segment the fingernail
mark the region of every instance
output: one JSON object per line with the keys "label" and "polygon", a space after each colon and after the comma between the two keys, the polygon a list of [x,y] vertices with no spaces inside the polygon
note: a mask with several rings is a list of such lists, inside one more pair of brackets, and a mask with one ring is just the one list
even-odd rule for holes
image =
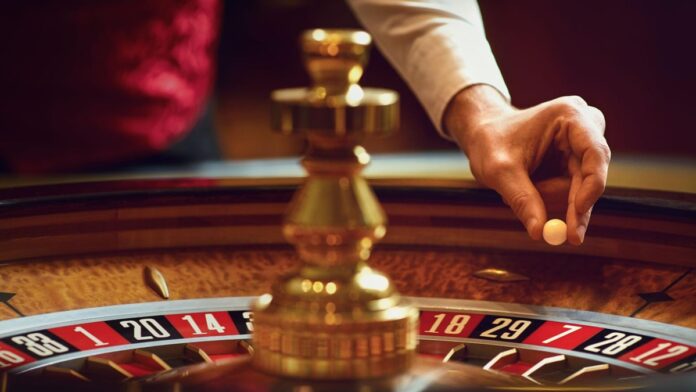
{"label": "fingernail", "polygon": [[577,229],[577,233],[580,240],[580,244],[584,242],[585,235],[587,228],[586,226],[582,225],[578,225]]}

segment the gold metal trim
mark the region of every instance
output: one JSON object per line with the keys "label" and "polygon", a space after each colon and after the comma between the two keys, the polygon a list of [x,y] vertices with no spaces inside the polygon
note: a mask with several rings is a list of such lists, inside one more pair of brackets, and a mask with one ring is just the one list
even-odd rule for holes
{"label": "gold metal trim", "polygon": [[517,348],[511,348],[513,349],[506,350],[499,353],[484,365],[483,370],[494,371],[501,367],[511,364],[519,360],[519,354]]}
{"label": "gold metal trim", "polygon": [[488,268],[482,270],[476,271],[473,275],[479,278],[485,279],[490,281],[510,283],[513,282],[526,281],[530,279],[523,275],[511,272],[506,270],[494,268]]}
{"label": "gold metal trim", "polygon": [[466,344],[461,344],[452,348],[445,356],[442,361],[443,363],[451,361],[465,361],[468,357],[468,350]]}
{"label": "gold metal trim", "polygon": [[572,374],[568,376],[557,384],[561,385],[579,383],[581,383],[606,375],[610,374],[610,366],[607,364],[600,364],[598,365],[587,366],[578,370]]}
{"label": "gold metal trim", "polygon": [[212,360],[206,351],[192,344],[187,344],[184,348],[183,352],[186,359],[193,362],[201,362],[212,363]]}
{"label": "gold metal trim", "polygon": [[534,378],[534,375],[542,370],[546,371],[553,370],[559,370],[565,367],[566,363],[566,355],[557,355],[544,358],[543,358],[522,374],[522,378],[523,377],[538,385],[542,385],[542,382]]}
{"label": "gold metal trim", "polygon": [[83,382],[89,382],[90,379],[74,369],[67,368],[55,366],[47,366],[43,371],[42,375],[46,376],[72,380]]}
{"label": "gold metal trim", "polygon": [[146,350],[136,349],[133,353],[133,359],[137,362],[147,366],[161,370],[170,370],[172,367],[156,354]]}
{"label": "gold metal trim", "polygon": [[401,297],[387,277],[366,264],[374,244],[386,234],[386,217],[375,195],[361,173],[371,158],[360,144],[362,136],[373,133],[385,134],[394,131],[398,124],[398,95],[393,91],[361,88],[358,83],[367,59],[369,36],[366,32],[341,30],[312,30],[303,34],[301,42],[306,66],[314,84],[311,88],[278,90],[272,94],[274,127],[284,134],[298,133],[306,137],[310,146],[302,163],[308,174],[303,186],[297,191],[286,214],[283,229],[284,237],[294,245],[305,266],[273,286],[272,293],[261,296],[254,306],[254,367],[275,375],[314,379],[362,379],[395,375],[407,371],[415,357],[418,311]]}
{"label": "gold metal trim", "polygon": [[88,357],[85,364],[87,374],[94,375],[99,379],[105,381],[121,381],[129,379],[134,376],[113,361],[108,359],[96,357]]}
{"label": "gold metal trim", "polygon": [[163,274],[154,266],[146,266],[144,270],[144,277],[146,284],[162,298],[165,299],[169,299],[170,297],[168,286]]}

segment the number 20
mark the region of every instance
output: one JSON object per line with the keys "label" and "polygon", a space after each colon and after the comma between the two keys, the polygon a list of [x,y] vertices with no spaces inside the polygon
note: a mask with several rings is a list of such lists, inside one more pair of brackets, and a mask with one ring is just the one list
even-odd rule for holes
{"label": "number 20", "polygon": [[[121,326],[125,328],[132,327],[133,329],[133,335],[134,339],[139,341],[146,340],[150,340],[154,338],[166,338],[170,336],[170,333],[165,330],[155,319],[149,318],[144,318],[137,320],[125,320],[120,322]],[[143,335],[142,331],[143,327],[151,335]]]}

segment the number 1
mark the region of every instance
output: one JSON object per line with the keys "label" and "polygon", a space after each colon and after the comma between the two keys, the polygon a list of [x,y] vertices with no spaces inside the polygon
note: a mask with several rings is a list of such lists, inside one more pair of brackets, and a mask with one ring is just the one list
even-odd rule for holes
{"label": "number 1", "polygon": [[446,316],[445,312],[434,316],[435,320],[435,321],[427,331],[424,332],[428,333],[438,333],[438,329],[440,325]]}
{"label": "number 1", "polygon": [[191,315],[186,315],[182,317],[182,321],[183,320],[187,321],[193,330],[193,335],[206,335],[207,333],[201,331],[201,330],[196,323]]}
{"label": "number 1", "polygon": [[[210,331],[215,331],[221,334],[225,332],[225,327],[220,324],[211,313],[206,313],[204,317],[206,322],[207,329]],[[208,333],[202,331],[195,321],[191,315],[185,315],[181,319],[187,321],[193,330],[193,335],[205,335]]]}
{"label": "number 1", "polygon": [[79,326],[74,328],[74,332],[78,332],[82,334],[90,340],[95,344],[95,347],[99,347],[108,345],[108,343],[103,342],[92,334],[82,327],[80,326]]}

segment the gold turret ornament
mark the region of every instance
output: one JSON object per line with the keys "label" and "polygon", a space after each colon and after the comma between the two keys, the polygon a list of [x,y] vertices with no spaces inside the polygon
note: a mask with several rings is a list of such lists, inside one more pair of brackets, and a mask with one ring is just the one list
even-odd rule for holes
{"label": "gold turret ornament", "polygon": [[373,269],[367,264],[373,245],[386,234],[386,217],[370,186],[360,173],[371,158],[360,144],[365,135],[387,135],[398,128],[398,94],[390,90],[361,87],[358,83],[366,64],[371,37],[363,31],[315,29],[304,33],[301,39],[305,66],[313,81],[312,87],[276,90],[272,94],[272,121],[274,128],[285,134],[305,137],[310,145],[302,163],[309,176],[294,197],[284,220],[283,231],[288,241],[294,245],[304,265],[298,272],[277,283],[271,294],[262,296],[254,306],[254,366],[265,372],[281,376],[317,379],[364,379],[398,374],[408,369],[415,355],[418,311],[399,295],[388,277]]}
{"label": "gold turret ornament", "polygon": [[253,354],[221,362],[203,363],[163,372],[128,385],[128,391],[237,391],[350,392],[454,390],[479,389],[481,385],[510,385],[504,377],[475,367],[416,356],[418,310],[401,297],[388,277],[367,265],[373,245],[386,235],[386,217],[375,195],[361,173],[371,158],[360,144],[366,135],[387,135],[398,128],[398,94],[391,90],[362,87],[358,84],[367,61],[371,37],[364,31],[315,29],[303,33],[301,43],[305,66],[314,83],[311,87],[275,90],[272,94],[272,124],[280,133],[307,138],[309,147],[301,163],[309,174],[290,203],[283,225],[283,234],[295,247],[302,265],[296,272],[275,283],[270,294],[261,295],[253,305],[253,343],[249,350]]}

